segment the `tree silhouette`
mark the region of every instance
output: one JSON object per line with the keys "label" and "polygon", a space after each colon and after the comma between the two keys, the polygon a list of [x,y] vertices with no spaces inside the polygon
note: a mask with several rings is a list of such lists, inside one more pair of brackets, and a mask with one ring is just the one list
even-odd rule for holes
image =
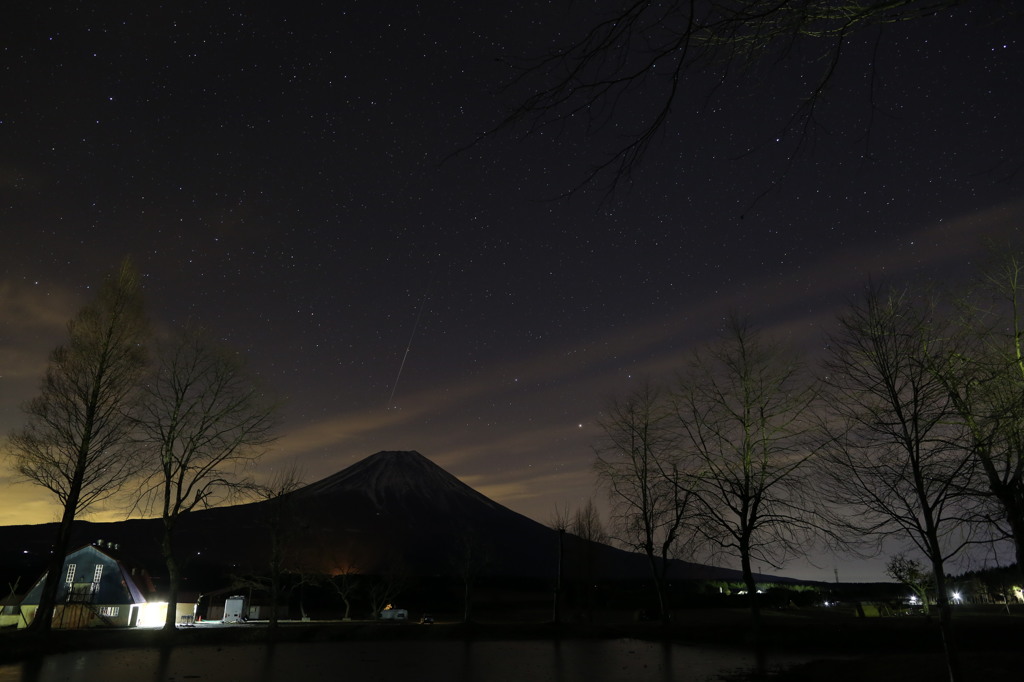
{"label": "tree silhouette", "polygon": [[681,433],[680,449],[687,454],[686,468],[692,473],[694,527],[703,545],[715,556],[727,555],[739,560],[750,603],[756,633],[761,629],[754,561],[779,568],[795,553],[805,550],[813,537],[814,522],[808,503],[810,489],[805,472],[810,455],[811,411],[817,392],[795,360],[765,340],[746,323],[732,319],[720,343],[698,355],[687,372],[681,375],[675,400]]}
{"label": "tree silhouette", "polygon": [[963,314],[959,326],[960,344],[937,364],[936,371],[948,391],[952,406],[962,423],[967,446],[974,453],[978,476],[970,480],[978,487],[969,491],[977,496],[982,504],[979,514],[984,521],[992,525],[998,537],[1013,539],[1017,565],[1024,566],[1024,308],[1024,263],[1018,253],[1008,248],[983,272],[979,286],[959,302]]}
{"label": "tree silhouette", "polygon": [[303,486],[301,471],[298,465],[293,462],[277,472],[266,485],[256,486],[255,494],[264,501],[265,517],[269,549],[268,564],[269,574],[266,586],[270,595],[271,608],[268,627],[272,632],[278,625],[278,610],[281,598],[283,581],[292,541],[296,532],[295,523],[295,512],[292,493]]}
{"label": "tree silhouette", "polygon": [[952,634],[951,613],[945,580],[945,564],[971,542],[968,520],[970,500],[967,491],[973,488],[973,459],[969,449],[962,447],[962,435],[947,390],[933,368],[950,353],[948,331],[932,306],[910,291],[882,292],[873,288],[840,319],[840,331],[829,340],[830,357],[827,363],[828,409],[825,425],[829,437],[821,452],[823,494],[835,504],[832,523],[849,537],[865,537],[879,543],[891,538],[912,545],[929,561],[935,579],[936,597],[950,680],[957,681],[961,674]]}
{"label": "tree silhouette", "polygon": [[656,592],[660,618],[669,619],[667,584],[669,564],[686,529],[686,524],[692,511],[689,477],[681,465],[671,406],[659,389],[648,383],[623,399],[612,401],[600,423],[603,434],[596,447],[597,458],[595,466],[599,482],[607,491],[612,508],[612,518],[618,542],[634,551],[643,552],[648,560]]}
{"label": "tree silhouette", "polygon": [[39,606],[30,628],[39,631],[49,631],[65,557],[68,552],[72,526],[76,516],[120,491],[124,483],[137,472],[139,463],[130,434],[134,423],[132,414],[147,360],[146,345],[149,334],[137,274],[130,261],[126,259],[115,276],[106,279],[93,302],[82,309],[68,324],[68,341],[53,351],[39,395],[23,406],[29,423],[10,437],[11,457],[20,476],[51,491],[64,508],[50,557]]}
{"label": "tree silhouette", "polygon": [[143,442],[148,448],[149,483],[140,490],[142,507],[157,507],[163,522],[162,552],[169,572],[170,595],[165,630],[175,629],[175,606],[181,578],[174,547],[174,536],[180,518],[194,509],[213,506],[253,487],[248,468],[262,455],[263,447],[272,441],[274,407],[247,375],[243,363],[237,354],[211,341],[199,330],[188,330],[160,348],[156,372],[147,386],[139,421]]}

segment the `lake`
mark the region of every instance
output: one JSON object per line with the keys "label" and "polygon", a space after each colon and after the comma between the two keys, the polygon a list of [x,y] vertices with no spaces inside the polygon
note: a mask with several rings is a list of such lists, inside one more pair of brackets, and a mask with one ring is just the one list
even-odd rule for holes
{"label": "lake", "polygon": [[[624,639],[616,640],[510,641],[393,641],[216,645],[82,651],[45,656],[41,659],[0,666],[0,682],[175,682],[213,680],[267,682],[335,682],[339,679],[373,682],[406,679],[422,682],[520,682],[525,679],[537,682],[709,682],[756,667],[754,653],[740,649],[701,647]],[[796,664],[808,659],[800,656],[768,656],[767,668]]]}

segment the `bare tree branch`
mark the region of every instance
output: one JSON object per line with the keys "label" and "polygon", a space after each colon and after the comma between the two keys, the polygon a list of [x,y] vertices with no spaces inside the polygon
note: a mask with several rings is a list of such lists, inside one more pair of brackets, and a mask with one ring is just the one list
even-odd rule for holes
{"label": "bare tree branch", "polygon": [[733,0],[723,2],[635,0],[595,21],[583,34],[566,46],[535,59],[512,65],[518,73],[508,85],[507,90],[528,89],[528,93],[505,119],[479,139],[519,126],[528,135],[576,124],[588,133],[612,127],[622,141],[598,161],[566,195],[596,184],[600,176],[610,175],[609,192],[628,179],[668,125],[676,108],[698,99],[696,80],[724,84],[751,73],[756,66],[785,58],[799,48],[803,63],[820,64],[817,78],[810,78],[804,97],[796,102],[786,128],[800,131],[800,140],[806,139],[818,108],[841,62],[850,37],[866,30],[930,17],[964,2],[959,0]]}

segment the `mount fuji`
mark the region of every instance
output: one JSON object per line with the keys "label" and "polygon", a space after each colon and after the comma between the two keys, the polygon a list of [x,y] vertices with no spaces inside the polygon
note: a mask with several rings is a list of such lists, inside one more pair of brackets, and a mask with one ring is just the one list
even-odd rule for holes
{"label": "mount fuji", "polygon": [[[368,457],[335,474],[276,499],[191,512],[180,519],[175,543],[185,571],[264,572],[268,561],[271,534],[276,532],[285,538],[285,562],[292,570],[325,573],[377,573],[395,570],[422,576],[456,575],[458,563],[472,553],[480,563],[480,574],[512,578],[554,578],[558,569],[558,532],[487,498],[417,452],[382,451]],[[109,523],[76,522],[72,546],[84,545],[100,539],[115,543],[158,576],[163,572],[159,549],[162,527],[159,519],[137,519]],[[25,572],[48,554],[57,524],[0,527],[0,565],[7,576]],[[599,573],[611,579],[647,578],[649,572],[645,556],[595,544]],[[739,580],[739,571],[674,560],[671,572],[677,579]],[[584,541],[567,535],[567,547]],[[35,579],[36,575],[23,575],[23,580]]]}

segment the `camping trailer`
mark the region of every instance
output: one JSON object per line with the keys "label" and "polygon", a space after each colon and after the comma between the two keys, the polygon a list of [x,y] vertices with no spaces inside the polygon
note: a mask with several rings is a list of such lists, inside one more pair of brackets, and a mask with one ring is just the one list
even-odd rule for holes
{"label": "camping trailer", "polygon": [[247,620],[247,612],[246,597],[239,595],[234,595],[229,597],[225,600],[224,611],[222,618],[222,622],[242,622]]}

